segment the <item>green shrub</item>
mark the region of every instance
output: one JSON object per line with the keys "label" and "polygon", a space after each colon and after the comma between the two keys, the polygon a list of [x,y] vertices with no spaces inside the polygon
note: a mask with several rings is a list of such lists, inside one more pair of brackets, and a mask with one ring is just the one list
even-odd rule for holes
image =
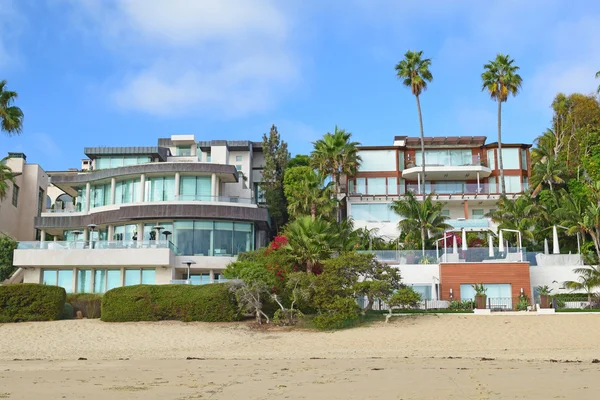
{"label": "green shrub", "polygon": [[13,284],[11,285],[0,286],[0,322],[43,321],[55,320],[59,319],[64,307],[66,295],[65,290],[60,287],[35,284]]}
{"label": "green shrub", "polygon": [[62,320],[73,319],[74,315],[74,310],[73,306],[69,303],[65,303],[60,318]]}
{"label": "green shrub", "polygon": [[146,321],[174,320],[185,321],[226,322],[238,320],[240,316],[237,305],[227,283],[196,286],[192,285],[139,285],[116,288],[105,293],[102,299],[101,314],[101,320],[109,322]]}
{"label": "green shrub", "polygon": [[360,316],[360,310],[354,299],[350,298],[336,297],[331,301],[326,310],[322,310],[313,320],[314,325],[319,329],[342,329],[356,324]]}
{"label": "green shrub", "polygon": [[81,311],[83,317],[92,319],[95,318],[100,318],[101,314],[101,308],[102,294],[82,293],[77,293],[75,294],[68,294],[66,301],[72,305],[75,313],[78,311]]}
{"label": "green shrub", "polygon": [[448,309],[454,311],[470,311],[474,309],[475,307],[475,302],[470,300],[454,300],[450,302]]}

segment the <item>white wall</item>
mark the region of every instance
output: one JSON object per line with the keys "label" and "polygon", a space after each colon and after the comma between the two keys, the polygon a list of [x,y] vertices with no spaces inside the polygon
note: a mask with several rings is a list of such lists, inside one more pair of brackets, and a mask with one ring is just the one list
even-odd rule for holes
{"label": "white wall", "polygon": [[64,249],[54,250],[32,249],[18,249],[14,251],[14,265],[19,267],[34,266],[49,266],[56,267],[71,266],[75,267],[92,266],[169,266],[173,261],[171,254],[171,250],[167,248],[150,248],[138,249],[132,248],[130,249]]}
{"label": "white wall", "polygon": [[227,146],[211,146],[211,163],[220,164],[229,164],[229,151]]}
{"label": "white wall", "polygon": [[572,290],[561,289],[564,281],[577,281],[578,275],[572,271],[577,268],[582,268],[582,266],[530,266],[530,281],[532,289],[538,286],[548,285],[552,289],[552,294],[566,293],[570,293]]}

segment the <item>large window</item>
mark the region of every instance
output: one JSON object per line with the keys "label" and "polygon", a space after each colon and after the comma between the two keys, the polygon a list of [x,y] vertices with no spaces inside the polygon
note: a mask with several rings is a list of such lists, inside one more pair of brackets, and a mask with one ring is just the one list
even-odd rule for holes
{"label": "large window", "polygon": [[137,233],[137,224],[130,224],[126,225],[115,226],[114,231],[114,235],[113,240],[122,241],[129,241],[134,240],[134,237]]}
{"label": "large window", "polygon": [[111,188],[111,184],[105,184],[101,185],[96,185],[91,187],[90,195],[91,199],[91,204],[90,208],[101,207],[101,206],[110,205]]}
{"label": "large window", "polygon": [[358,152],[358,154],[362,160],[359,167],[359,171],[396,171],[396,150],[364,150]]}
{"label": "large window", "polygon": [[505,181],[506,192],[509,193],[518,193],[522,192],[521,180],[520,176],[506,176],[504,177]]}
{"label": "large window", "polygon": [[110,156],[106,157],[100,157],[96,158],[95,163],[95,170],[103,169],[114,168],[126,166],[142,164],[151,162],[152,158],[149,156]]}
{"label": "large window", "polygon": [[523,171],[528,169],[527,160],[527,153],[526,149],[521,149],[521,163]]}
{"label": "large window", "polygon": [[[425,150],[425,164],[433,166],[454,166],[473,165],[473,157],[471,149],[456,149],[454,150]],[[420,149],[415,155],[416,161],[416,166],[421,166],[422,158]]]}
{"label": "large window", "polygon": [[168,176],[166,177],[155,177],[149,178],[146,184],[146,198],[148,202],[157,201],[170,201],[174,200],[175,194],[175,176]]}
{"label": "large window", "polygon": [[94,293],[103,293],[114,288],[121,286],[121,271],[117,269],[95,269],[94,289]]}
{"label": "large window", "polygon": [[127,286],[142,284],[155,284],[155,269],[125,269],[125,278],[124,285]]}
{"label": "large window", "polygon": [[185,145],[183,146],[179,145],[181,146],[176,146],[176,155],[179,156],[191,156],[191,145]]}
{"label": "large window", "polygon": [[78,269],[77,272],[77,288],[76,293],[86,293],[91,291],[91,281],[92,273],[91,269]]}
{"label": "large window", "polygon": [[15,184],[13,184],[12,200],[12,204],[14,207],[18,207],[18,202],[20,187]]}
{"label": "large window", "polygon": [[42,273],[42,283],[46,285],[58,286],[64,288],[67,293],[72,293],[73,285],[73,270],[48,270],[44,269]]}
{"label": "large window", "polygon": [[412,289],[421,295],[421,300],[432,300],[432,286],[430,285],[411,285]]}
{"label": "large window", "polygon": [[253,226],[251,223],[201,220],[201,221],[184,220],[184,221],[174,221],[174,242],[179,253],[183,255],[210,256],[234,256],[242,252],[253,250],[254,235],[253,234]]}
{"label": "large window", "polygon": [[520,169],[520,149],[516,148],[506,148],[502,149],[503,167],[505,169]]}
{"label": "large window", "polygon": [[[487,289],[486,294],[489,299],[494,299],[497,301],[503,299],[509,300],[512,296],[511,284],[482,284]],[[471,300],[475,298],[475,292],[471,284],[460,284],[460,293],[461,299],[468,300],[466,299],[471,299]]]}
{"label": "large window", "polygon": [[180,179],[180,200],[191,200],[210,201],[212,200],[211,193],[211,176],[182,176]]}
{"label": "large window", "polygon": [[496,177],[489,177],[488,179],[489,193],[493,194],[498,193],[498,190]]}
{"label": "large window", "polygon": [[362,204],[356,203],[351,205],[351,218],[357,221],[380,222],[394,222],[399,220],[399,218],[389,207],[391,203],[378,203]]}
{"label": "large window", "polygon": [[490,149],[488,150],[487,151],[487,155],[488,167],[492,169],[496,169],[495,158],[496,150],[494,149]]}
{"label": "large window", "polygon": [[139,196],[140,186],[141,184],[140,179],[134,179],[132,180],[128,180],[120,181],[116,182],[115,189],[115,204],[121,204],[132,203],[140,201]]}
{"label": "large window", "polygon": [[368,178],[367,185],[368,183],[367,191],[368,189],[368,194],[379,195],[385,195],[386,193],[386,178]]}
{"label": "large window", "polygon": [[[160,241],[164,241],[168,237],[163,233],[167,231],[171,233],[168,238],[171,242],[173,239],[173,222],[161,222],[157,224],[153,223],[146,223],[143,228],[143,240],[147,240],[146,241],[159,239]],[[158,225],[164,229],[160,229],[160,236],[158,239],[156,236],[156,229],[153,228]]]}

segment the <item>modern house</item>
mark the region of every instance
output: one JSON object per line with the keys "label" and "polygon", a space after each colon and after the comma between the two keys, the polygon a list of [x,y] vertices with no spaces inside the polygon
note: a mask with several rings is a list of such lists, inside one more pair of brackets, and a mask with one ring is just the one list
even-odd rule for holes
{"label": "modern house", "polygon": [[9,152],[6,164],[16,176],[14,183],[8,182],[9,189],[5,198],[0,200],[0,234],[6,234],[19,241],[35,241],[39,234],[34,227],[34,218],[41,215],[49,205],[47,199],[48,175],[39,165],[27,163],[25,153]]}
{"label": "modern house", "polygon": [[141,283],[162,284],[181,281],[203,283],[219,281],[223,270],[239,253],[265,245],[268,237],[269,217],[267,209],[260,206],[261,196],[258,186],[264,165],[261,143],[246,141],[197,141],[193,135],[174,135],[169,138],[159,139],[156,147],[99,147],[85,148],[81,171],[50,172],[51,206],[32,219],[32,229],[39,230],[39,241],[21,241],[14,255],[14,265],[20,268],[12,280],[63,286],[68,292],[104,292],[114,287]]}

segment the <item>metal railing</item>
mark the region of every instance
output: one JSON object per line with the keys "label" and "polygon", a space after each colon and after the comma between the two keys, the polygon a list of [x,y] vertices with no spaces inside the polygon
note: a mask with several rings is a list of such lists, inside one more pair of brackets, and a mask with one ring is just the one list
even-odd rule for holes
{"label": "metal railing", "polygon": [[[511,311],[526,311],[534,309],[531,299],[527,297],[486,297],[486,303],[485,308],[490,310],[494,312]],[[470,298],[464,298],[460,300],[464,301],[462,302],[470,301],[474,302],[475,308],[477,308],[477,300]]]}
{"label": "metal railing", "polygon": [[179,284],[198,285],[202,285],[216,283],[223,283],[229,281],[226,279],[219,279],[211,281],[198,280],[190,279],[192,280],[181,279],[179,280],[171,280],[170,283],[173,284]]}
{"label": "metal railing", "polygon": [[[433,194],[441,196],[464,195],[474,195],[483,194],[500,195],[500,184],[492,185],[485,183],[478,184],[474,183],[451,183],[453,184],[438,182],[440,183],[426,183],[424,190],[425,194]],[[378,185],[370,188],[368,185],[361,188],[355,186],[351,190],[349,194],[355,196],[363,195],[376,196],[399,196],[403,195],[408,191],[415,193],[420,193],[418,184],[412,183],[407,183],[406,187],[402,185]],[[525,184],[521,184],[517,191],[512,191],[508,188],[507,194],[516,194],[525,192],[529,186]]]}
{"label": "metal railing", "polygon": [[192,201],[215,202],[237,203],[246,204],[254,204],[255,200],[252,198],[248,198],[232,196],[221,196],[199,195],[178,195],[175,199],[179,201]]}
{"label": "metal railing", "polygon": [[420,264],[437,264],[441,262],[459,262],[463,263],[480,262],[488,263],[526,261],[526,248],[506,248],[501,253],[498,248],[493,248],[491,253],[488,247],[469,248],[464,250],[459,246],[455,253],[452,247],[447,247],[444,252],[443,247],[438,250],[425,250],[424,254],[421,250],[369,250],[359,251],[359,253],[368,254],[374,254],[377,260],[381,262],[397,263],[401,265]]}
{"label": "metal railing", "polygon": [[177,248],[172,242],[151,240],[138,241],[134,240],[120,241],[55,241],[19,242],[17,248],[21,250],[59,250],[82,249],[124,249],[147,248],[169,248],[177,253]]}

